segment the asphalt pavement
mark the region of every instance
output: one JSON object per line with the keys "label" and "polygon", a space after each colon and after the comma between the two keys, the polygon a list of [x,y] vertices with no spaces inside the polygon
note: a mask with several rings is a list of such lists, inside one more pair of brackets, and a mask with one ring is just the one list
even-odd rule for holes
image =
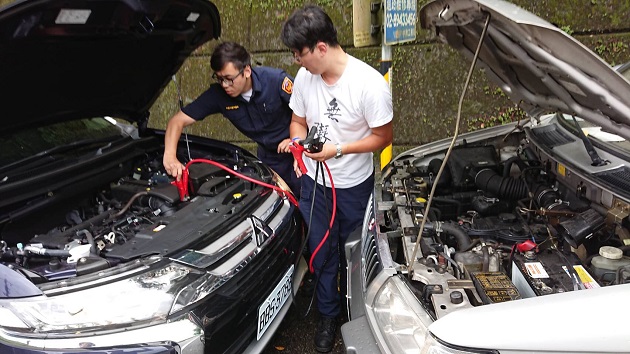
{"label": "asphalt pavement", "polygon": [[[316,301],[313,300],[312,308],[307,312],[312,294],[312,287],[310,281],[305,277],[306,280],[299,289],[295,297],[295,300],[285,318],[269,344],[262,353],[265,354],[276,354],[280,353],[287,354],[317,353],[314,347],[313,340],[319,316],[316,306]],[[335,345],[330,353],[335,354],[345,353],[345,349],[341,337],[340,327],[343,321],[338,321],[337,335]]]}

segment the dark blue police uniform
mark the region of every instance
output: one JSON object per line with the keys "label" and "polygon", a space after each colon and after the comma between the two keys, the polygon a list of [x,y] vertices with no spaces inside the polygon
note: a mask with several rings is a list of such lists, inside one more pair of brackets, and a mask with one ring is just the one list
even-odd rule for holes
{"label": "dark blue police uniform", "polygon": [[232,123],[238,130],[258,144],[257,154],[259,159],[277,172],[289,185],[295,194],[299,197],[300,183],[293,170],[293,154],[277,153],[278,144],[283,140],[290,137],[289,130],[292,112],[288,105],[293,85],[293,78],[281,69],[266,67],[252,67],[252,95],[249,102],[239,95],[235,98],[229,96],[218,82],[213,84],[193,102],[182,109],[184,113],[196,120],[202,120],[210,114],[220,113]]}

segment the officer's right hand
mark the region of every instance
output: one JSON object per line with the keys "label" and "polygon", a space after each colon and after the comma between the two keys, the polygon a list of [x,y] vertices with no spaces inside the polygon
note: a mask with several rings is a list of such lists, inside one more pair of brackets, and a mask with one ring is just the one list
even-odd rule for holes
{"label": "officer's right hand", "polygon": [[175,157],[173,157],[165,155],[163,159],[163,164],[167,173],[172,176],[179,180],[181,179],[183,172],[184,165]]}

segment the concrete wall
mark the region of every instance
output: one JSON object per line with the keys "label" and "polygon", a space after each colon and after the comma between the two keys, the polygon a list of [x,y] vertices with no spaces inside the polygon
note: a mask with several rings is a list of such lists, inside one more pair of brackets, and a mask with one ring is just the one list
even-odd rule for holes
{"label": "concrete wall", "polygon": [[[467,62],[447,46],[436,42],[432,33],[418,28],[416,41],[393,47],[393,87],[395,146],[396,150],[446,137],[453,131],[459,97],[468,68]],[[616,64],[630,60],[630,0],[538,0],[534,1],[514,0],[515,3],[567,31],[610,63]],[[294,8],[309,2],[292,0],[214,0],[222,14],[223,26],[222,40],[241,41],[252,53],[256,63],[280,67],[294,75],[298,68],[289,52],[280,42],[279,33],[282,23]],[[484,75],[476,72],[463,110],[461,132],[510,121],[522,115],[497,87],[486,80]],[[352,0],[320,0],[314,2],[324,7],[338,27],[340,42],[349,53],[378,68],[381,54],[381,47],[354,48],[352,44]],[[178,75],[185,102],[190,102],[204,89],[210,78],[208,53],[216,43],[209,43],[194,57],[189,59]],[[209,117],[202,124],[198,124],[190,131],[234,142],[244,142],[248,140],[220,117]],[[163,127],[169,116],[177,109],[174,85],[170,85],[151,111],[154,126]],[[418,0],[418,9],[428,1]]]}
{"label": "concrete wall", "polygon": [[[464,59],[448,47],[435,41],[432,33],[418,28],[416,41],[393,47],[393,87],[395,146],[406,147],[446,137],[453,131],[459,97],[468,67]],[[380,47],[356,48],[352,47],[352,0],[213,0],[221,12],[223,30],[221,39],[240,42],[248,47],[256,64],[281,67],[294,76],[299,67],[279,39],[280,26],[293,9],[306,3],[315,3],[325,8],[337,26],[340,42],[349,53],[378,68],[381,51]],[[517,4],[565,30],[613,65],[630,60],[630,0],[512,0]],[[463,111],[462,132],[509,121],[523,114],[493,85],[489,83],[481,73],[477,72],[471,85]],[[211,70],[209,66],[209,54],[217,42],[213,41],[200,48],[194,56],[188,59],[177,75],[184,103],[189,103],[201,93],[211,81]],[[249,141],[219,116],[211,117],[191,127],[190,132],[242,144]],[[168,119],[178,109],[175,83],[170,83],[151,110],[151,127],[164,128]],[[418,9],[428,1],[418,0]],[[0,0],[0,5],[7,4],[12,0]]]}

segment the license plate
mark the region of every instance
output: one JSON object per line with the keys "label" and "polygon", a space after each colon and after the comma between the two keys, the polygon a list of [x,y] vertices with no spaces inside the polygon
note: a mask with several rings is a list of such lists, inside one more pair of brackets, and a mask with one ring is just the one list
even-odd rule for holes
{"label": "license plate", "polygon": [[258,310],[257,340],[260,339],[274,319],[286,301],[291,296],[292,286],[292,276],[294,271],[294,267],[293,264],[267,298],[261,305]]}

